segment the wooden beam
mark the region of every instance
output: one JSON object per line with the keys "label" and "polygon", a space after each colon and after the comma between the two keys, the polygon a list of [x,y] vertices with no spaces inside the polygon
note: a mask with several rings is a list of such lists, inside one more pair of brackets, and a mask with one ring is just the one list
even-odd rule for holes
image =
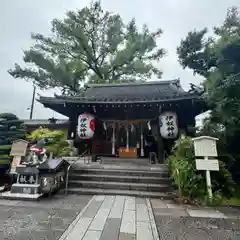
{"label": "wooden beam", "polygon": [[[158,135],[157,133],[158,141],[158,161],[160,164],[164,164],[165,160],[164,157],[165,159],[164,152],[164,145],[162,137],[160,133],[160,118],[158,117],[157,125],[157,129]],[[160,107],[159,110],[159,116],[161,112],[161,111]]]}

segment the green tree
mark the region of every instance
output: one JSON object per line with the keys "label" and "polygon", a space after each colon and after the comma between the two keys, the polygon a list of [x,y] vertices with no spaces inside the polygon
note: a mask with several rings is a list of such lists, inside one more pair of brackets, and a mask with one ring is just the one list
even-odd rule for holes
{"label": "green tree", "polygon": [[180,64],[185,68],[187,67],[191,69],[196,73],[202,75],[205,79],[203,85],[209,105],[212,110],[212,118],[218,123],[222,124],[230,130],[234,131],[239,128],[240,112],[240,22],[239,9],[233,7],[228,10],[226,18],[222,26],[214,28],[214,37],[206,38],[207,29],[189,32],[186,38],[182,40],[180,45],[177,49]]}
{"label": "green tree", "polygon": [[9,70],[9,73],[16,78],[21,78],[32,81],[41,88],[50,88],[59,87],[66,94],[76,94],[80,92],[81,83],[89,82],[94,83],[106,83],[125,82],[150,79],[152,75],[157,75],[160,79],[162,72],[154,66],[154,63],[164,56],[164,49],[158,47],[156,41],[160,37],[162,33],[161,29],[151,32],[146,24],[139,31],[133,18],[128,24],[124,24],[119,14],[113,14],[107,11],[103,11],[100,1],[95,1],[89,6],[75,12],[72,11],[68,12],[66,18],[62,20],[54,19],[52,22],[52,32],[51,36],[45,36],[41,34],[32,34],[31,37],[36,43],[29,50],[25,51],[23,59],[27,66],[23,68],[16,64],[14,69]]}
{"label": "green tree", "polygon": [[7,165],[10,163],[10,159],[11,159],[9,155],[11,148],[12,142],[19,139],[25,139],[26,135],[25,136],[26,133],[25,128],[22,121],[18,119],[19,118],[15,115],[11,113],[4,113],[0,114],[0,161],[0,165]]}
{"label": "green tree", "polygon": [[228,9],[227,15],[223,24],[219,27],[213,27],[214,35],[211,37],[205,37],[208,31],[206,28],[199,31],[196,30],[189,32],[186,38],[182,40],[180,45],[177,50],[179,61],[183,68],[188,68],[193,70],[194,74],[199,74],[204,77],[204,80],[202,86],[204,90],[207,103],[209,104],[209,108],[212,110],[210,120],[206,123],[202,132],[206,132],[211,131],[207,134],[218,135],[220,139],[219,142],[226,155],[233,155],[236,160],[239,160],[232,168],[234,172],[240,174],[240,152],[238,143],[240,135],[240,19],[239,8],[233,7]]}

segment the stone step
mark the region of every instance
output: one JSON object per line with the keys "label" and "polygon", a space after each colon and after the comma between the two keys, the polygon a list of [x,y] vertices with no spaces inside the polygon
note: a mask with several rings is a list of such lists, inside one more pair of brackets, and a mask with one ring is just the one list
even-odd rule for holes
{"label": "stone step", "polygon": [[75,163],[73,166],[73,168],[78,169],[109,169],[128,170],[134,170],[151,171],[168,171],[168,166],[165,164],[155,164],[143,166],[141,165],[135,165],[117,164],[108,164],[102,163],[104,164],[97,163],[83,164]]}
{"label": "stone step", "polygon": [[125,175],[121,176],[121,175],[116,176],[112,175],[108,175],[82,174],[77,174],[75,173],[69,176],[69,180],[79,180],[98,181],[117,182],[122,182],[141,183],[152,183],[159,184],[157,183],[166,184],[171,184],[171,180],[168,178],[161,177],[147,176],[129,176]]}
{"label": "stone step", "polygon": [[136,170],[138,169],[143,170],[168,170],[168,165],[164,164],[156,164],[142,165],[132,164],[134,165],[122,163],[115,162],[109,163],[102,162],[104,163],[102,163],[92,165],[84,165],[84,167],[89,168],[87,167],[100,168],[108,169],[115,168],[129,170],[129,169]]}
{"label": "stone step", "polygon": [[68,194],[83,195],[121,195],[130,196],[141,197],[156,198],[166,200],[171,200],[172,198],[172,197],[171,193],[163,192],[150,192],[146,191],[126,190],[120,190],[110,189],[90,188],[74,188],[70,187],[68,190]]}
{"label": "stone step", "polygon": [[77,165],[73,165],[73,168],[78,169],[101,169],[118,170],[128,170],[151,171],[168,171],[168,166],[166,165],[158,165],[140,166],[123,165],[105,164],[99,164],[81,165],[75,164]]}
{"label": "stone step", "polygon": [[70,181],[69,183],[69,187],[77,187],[88,188],[107,189],[127,190],[145,191],[156,192],[161,192],[170,191],[170,189],[169,185],[165,184],[152,184],[140,183],[120,182],[113,182],[85,181]]}
{"label": "stone step", "polygon": [[164,178],[162,177],[168,178],[169,176],[169,172],[164,170],[165,171],[153,170],[143,170],[117,169],[106,169],[88,168],[84,168],[80,169],[72,169],[72,173],[75,174],[88,174],[101,175],[126,176],[137,176],[141,177],[141,176],[160,177]]}

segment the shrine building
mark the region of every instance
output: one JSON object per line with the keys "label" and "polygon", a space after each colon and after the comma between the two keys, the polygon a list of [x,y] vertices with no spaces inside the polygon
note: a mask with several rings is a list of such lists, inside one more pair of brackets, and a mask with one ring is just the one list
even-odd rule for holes
{"label": "shrine building", "polygon": [[157,146],[157,155],[160,163],[164,163],[166,157],[169,153],[174,141],[182,134],[189,135],[191,130],[195,125],[195,116],[207,110],[206,105],[200,93],[195,89],[188,91],[184,91],[181,86],[179,79],[168,81],[154,81],[142,83],[100,84],[90,84],[82,94],[75,97],[67,96],[43,97],[42,95],[38,101],[46,107],[51,109],[69,118],[68,138],[74,140],[75,146],[79,149],[79,153],[83,152],[86,147],[90,147],[93,155],[113,156],[129,158],[146,157],[146,153],[147,139],[149,135],[154,136]]}

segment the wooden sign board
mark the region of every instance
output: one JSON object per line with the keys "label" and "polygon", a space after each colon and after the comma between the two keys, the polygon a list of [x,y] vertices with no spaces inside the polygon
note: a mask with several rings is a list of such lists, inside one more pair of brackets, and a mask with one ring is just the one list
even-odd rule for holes
{"label": "wooden sign board", "polygon": [[199,170],[203,170],[207,171],[205,170],[212,171],[219,171],[219,164],[218,160],[215,159],[211,160],[210,159],[206,160],[200,159],[196,159],[196,169]]}
{"label": "wooden sign board", "polygon": [[10,156],[25,156],[26,154],[27,149],[28,145],[28,142],[24,140],[20,140],[22,139],[18,140],[17,140],[13,142],[11,150]]}
{"label": "wooden sign board", "polygon": [[193,138],[194,146],[195,156],[201,156],[206,157],[204,156],[211,157],[216,157],[218,156],[217,151],[216,143],[217,139],[215,138],[210,137],[206,136],[200,136],[202,137]]}

